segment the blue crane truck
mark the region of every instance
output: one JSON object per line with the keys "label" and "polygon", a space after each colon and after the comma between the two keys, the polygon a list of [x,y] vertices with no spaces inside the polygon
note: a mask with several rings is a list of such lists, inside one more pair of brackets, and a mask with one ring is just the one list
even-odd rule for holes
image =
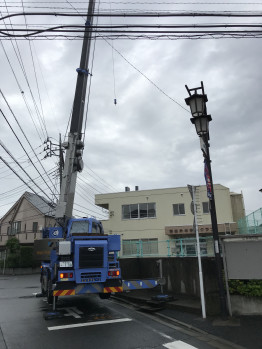
{"label": "blue crane truck", "polygon": [[112,293],[129,291],[156,287],[158,284],[162,284],[163,280],[159,279],[129,280],[122,280],[121,271],[118,259],[118,253],[120,250],[120,235],[105,235],[103,229],[101,222],[93,218],[73,218],[68,220],[66,231],[60,226],[43,229],[43,238],[35,241],[35,249],[36,259],[41,260],[41,272],[40,279],[42,295],[47,297],[48,304],[53,304],[53,310],[55,310],[57,297],[79,295],[94,293],[99,295],[103,299],[108,299]]}
{"label": "blue crane truck", "polygon": [[83,170],[82,152],[84,147],[82,129],[86,92],[87,80],[91,74],[88,67],[92,37],[92,26],[95,0],[89,0],[86,24],[84,31],[80,67],[76,69],[77,79],[70,128],[66,142],[60,145],[65,151],[65,161],[60,161],[62,173],[60,180],[60,193],[55,212],[56,226],[42,229],[43,238],[35,241],[35,254],[37,261],[41,260],[41,275],[40,279],[42,294],[46,296],[49,303],[53,303],[54,311],[57,297],[92,293],[96,293],[102,298],[107,298],[114,292],[156,287],[160,280],[122,280],[117,254],[120,250],[120,235],[105,235],[100,221],[92,218],[73,218],[73,209],[77,177],[77,173]]}
{"label": "blue crane truck", "polygon": [[117,258],[117,254],[120,249],[120,235],[105,235],[103,229],[101,222],[93,218],[88,218],[74,219],[68,219],[67,229],[64,232],[62,227],[43,228],[43,238],[35,241],[36,254],[42,259],[40,281],[42,294],[47,297],[48,303],[53,303],[55,297],[69,295],[74,295],[90,293],[97,293],[102,298],[109,298],[112,292],[123,292],[121,272]]}

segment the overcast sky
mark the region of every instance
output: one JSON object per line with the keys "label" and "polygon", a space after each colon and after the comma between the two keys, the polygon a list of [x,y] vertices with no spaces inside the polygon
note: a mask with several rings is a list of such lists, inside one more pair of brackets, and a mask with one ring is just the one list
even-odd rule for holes
{"label": "overcast sky", "polygon": [[[234,192],[243,192],[247,215],[262,206],[262,195],[259,191],[262,187],[262,120],[261,116],[262,72],[261,66],[262,48],[262,39],[227,39],[185,40],[97,40],[93,64],[93,73],[86,130],[84,156],[85,169],[80,175],[76,198],[76,209],[75,214],[83,215],[84,207],[88,207],[88,214],[104,219],[107,215],[94,207],[94,193],[124,191],[124,186],[129,186],[132,191],[137,184],[141,190],[204,184],[203,159],[195,129],[190,121],[191,113],[183,100],[188,96],[185,84],[190,88],[198,87],[203,80],[208,99],[207,108],[213,119],[210,125],[210,148],[214,183],[222,184]],[[81,40],[36,40],[31,43],[32,56],[28,41],[21,40],[17,42],[31,90],[40,111],[42,106],[48,136],[56,143],[60,132],[64,138],[72,106],[77,75],[75,70],[80,64]],[[3,40],[0,46],[0,87],[41,161],[44,156],[44,137],[33,104],[30,91],[10,40]],[[130,9],[134,10],[211,11],[262,11],[262,5],[240,5],[238,1],[230,1],[231,5],[200,5],[195,1],[186,2],[172,1],[168,4],[152,5],[153,1],[145,5],[102,2],[99,9]],[[25,190],[31,191],[0,161],[0,217],[4,214]],[[34,179],[39,176],[27,159],[21,147],[4,118],[1,114],[0,140]],[[33,162],[37,161],[13,117],[2,96],[0,96],[0,107],[24,146],[31,155]],[[64,24],[69,23],[83,23],[83,18],[65,19],[46,16],[27,19],[29,23]],[[1,147],[0,155],[28,182],[24,173]],[[166,19],[164,23],[201,23],[198,18],[178,19]],[[57,158],[42,160],[47,171],[54,168]],[[132,22],[159,23],[161,19],[132,19]],[[9,12],[21,12],[23,7],[11,7],[12,3],[7,0]],[[24,2],[25,11],[34,11],[34,0],[29,3]],[[54,1],[46,6],[62,5],[73,11],[68,2],[60,3]],[[45,183],[38,179],[39,186],[50,195]],[[24,17],[12,19],[12,23],[24,23]],[[83,3],[71,2],[75,8],[85,7]],[[23,97],[25,97],[32,112],[30,116]],[[6,8],[1,4],[2,14],[6,14]],[[161,89],[165,94],[155,87],[145,76]],[[36,83],[35,74],[39,85],[39,95]],[[207,23],[211,22],[210,18],[201,21]],[[233,23],[233,19],[221,19]],[[4,27],[3,21],[0,21],[0,28]],[[244,23],[241,18],[234,21]],[[246,22],[257,21],[249,18]],[[36,163],[42,174],[43,169]],[[213,22],[222,21],[216,18]],[[42,196],[40,191],[31,184]]]}

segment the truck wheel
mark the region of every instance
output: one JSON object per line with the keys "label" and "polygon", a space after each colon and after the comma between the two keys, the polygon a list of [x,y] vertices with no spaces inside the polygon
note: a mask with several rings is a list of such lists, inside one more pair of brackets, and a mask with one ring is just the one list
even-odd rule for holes
{"label": "truck wheel", "polygon": [[47,288],[47,292],[46,297],[47,295],[47,300],[48,304],[53,304],[52,283],[51,279],[49,278],[48,277]]}
{"label": "truck wheel", "polygon": [[42,276],[41,281],[41,292],[43,296],[46,296],[47,293],[44,287],[44,279]]}
{"label": "truck wheel", "polygon": [[101,299],[109,299],[111,295],[111,293],[99,293],[100,300]]}

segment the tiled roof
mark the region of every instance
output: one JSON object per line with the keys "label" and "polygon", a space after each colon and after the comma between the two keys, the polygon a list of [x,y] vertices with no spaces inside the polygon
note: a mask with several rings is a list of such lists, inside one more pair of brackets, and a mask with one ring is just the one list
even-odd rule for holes
{"label": "tiled roof", "polygon": [[45,215],[50,216],[54,216],[55,214],[55,205],[49,202],[44,198],[43,197],[32,193],[26,192],[25,192],[23,196],[34,206],[42,213]]}

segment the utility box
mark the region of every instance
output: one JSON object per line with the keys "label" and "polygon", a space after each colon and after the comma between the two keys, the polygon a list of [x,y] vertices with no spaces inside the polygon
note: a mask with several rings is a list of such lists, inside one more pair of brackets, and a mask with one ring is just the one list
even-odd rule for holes
{"label": "utility box", "polygon": [[59,241],[58,246],[58,255],[70,255],[71,253],[71,242],[69,241]]}

